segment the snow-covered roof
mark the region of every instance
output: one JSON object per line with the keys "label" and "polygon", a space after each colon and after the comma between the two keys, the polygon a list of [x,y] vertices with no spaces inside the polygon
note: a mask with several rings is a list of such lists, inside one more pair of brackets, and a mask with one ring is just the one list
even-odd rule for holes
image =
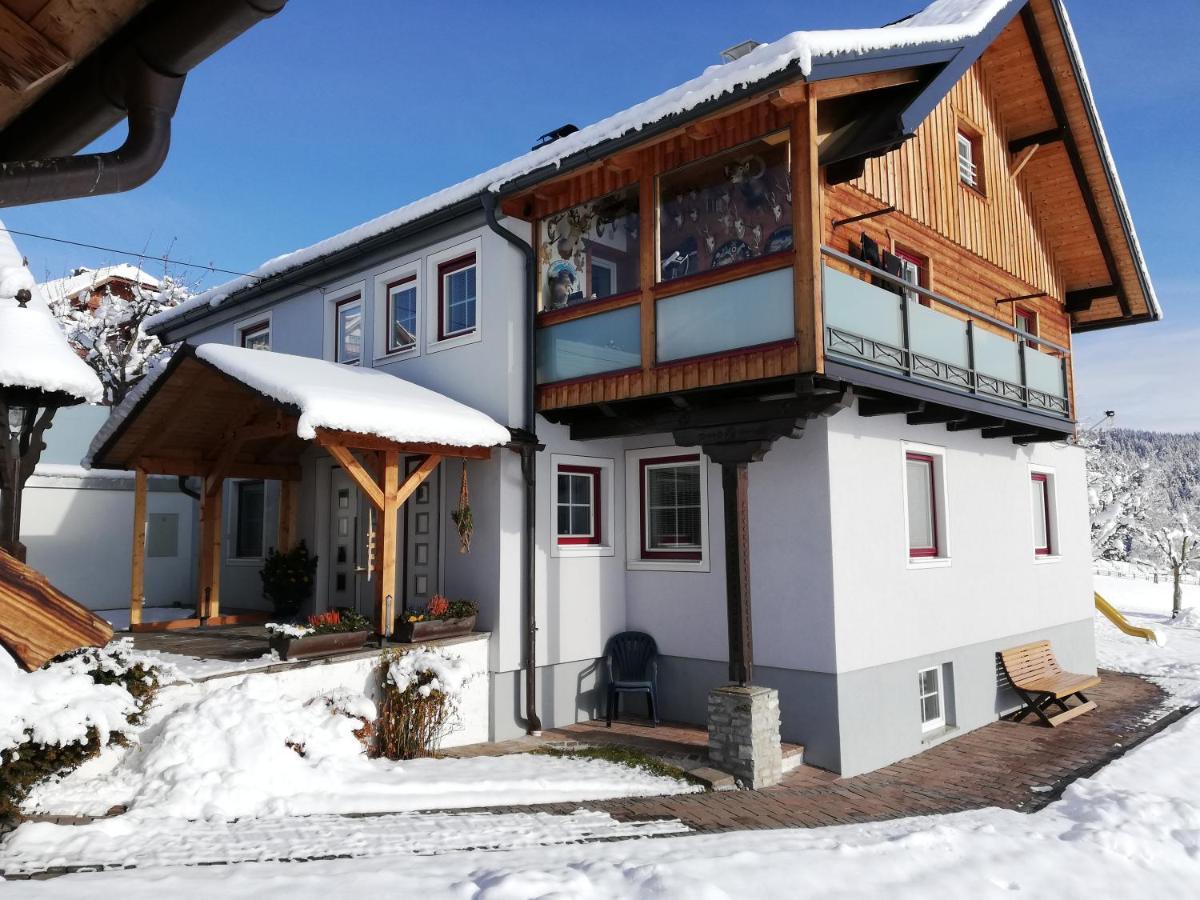
{"label": "snow-covered roof", "polygon": [[62,278],[42,282],[40,286],[44,296],[48,302],[72,298],[86,291],[90,291],[100,287],[113,280],[119,280],[134,283],[156,289],[161,284],[158,279],[136,266],[130,264],[123,263],[115,265],[102,267],[96,269],[80,268],[72,275]]}
{"label": "snow-covered roof", "polygon": [[[299,414],[296,435],[305,440],[315,439],[318,428],[369,435],[404,444],[421,444],[457,447],[493,447],[510,441],[510,430],[480,411],[427,388],[371,368],[344,365],[320,359],[222,344],[204,344],[183,350],[270,399],[295,407]],[[174,366],[160,364],[130,392],[98,431],[82,464],[89,467],[129,418]]]}
{"label": "snow-covered roof", "polygon": [[[96,374],[71,348],[65,335],[51,315],[44,298],[10,235],[0,222],[0,386],[18,386],[53,392],[64,392],[83,401],[99,402],[103,395],[102,386]],[[26,308],[21,309],[14,296],[21,288],[31,291],[31,300]]]}
{"label": "snow-covered roof", "polygon": [[256,284],[405,225],[489,191],[496,192],[525,175],[561,164],[566,158],[604,142],[636,132],[667,117],[686,112],[736,90],[753,85],[792,67],[807,78],[818,63],[891,52],[952,48],[978,36],[999,13],[1012,4],[1013,0],[936,0],[920,12],[894,25],[876,28],[795,32],[760,46],[736,60],[707,68],[698,76],[663,93],[487,171],[310,246],[270,259],[251,272],[205,291],[147,321],[151,330],[157,330],[203,307],[215,307]]}

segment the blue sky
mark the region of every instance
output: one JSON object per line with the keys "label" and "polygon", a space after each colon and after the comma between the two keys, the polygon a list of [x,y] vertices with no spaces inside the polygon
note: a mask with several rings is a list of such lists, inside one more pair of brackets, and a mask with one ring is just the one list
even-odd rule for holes
{"label": "blue sky", "polygon": [[[890,21],[918,9],[922,0],[865,0],[838,4],[769,0],[746,6],[699,2],[674,7],[621,1],[588,6],[576,17],[541,4],[458,2],[449,14],[441,4],[400,4],[378,0],[292,0],[282,13],[227,47],[189,76],[175,124],[173,148],[163,171],[145,187],[126,194],[3,211],[9,227],[84,241],[246,271],[269,257],[306,245],[526,151],[539,134],[566,121],[586,124],[691,77],[718,59],[719,50],[747,38],[769,40],[801,28],[858,27]],[[1162,0],[1136,5],[1124,0],[1067,0],[1167,321],[1157,325],[1126,328],[1076,339],[1082,421],[1090,421],[1106,409],[1117,409],[1119,425],[1200,432],[1200,313],[1191,230],[1200,201],[1195,143],[1200,136],[1200,81],[1193,42],[1200,29],[1200,5],[1193,0]],[[71,267],[118,261],[114,256],[18,237],[36,277],[59,277]],[[123,136],[118,130],[96,145],[113,147]],[[206,286],[225,279],[209,275]]]}

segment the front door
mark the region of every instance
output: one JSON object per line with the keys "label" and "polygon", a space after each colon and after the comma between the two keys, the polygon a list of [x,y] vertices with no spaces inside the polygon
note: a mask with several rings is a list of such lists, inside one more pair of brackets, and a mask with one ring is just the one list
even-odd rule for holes
{"label": "front door", "polygon": [[[425,607],[431,597],[440,591],[439,541],[440,529],[440,475],[442,466],[438,466],[418,488],[403,507],[405,536],[404,583],[403,595],[405,608],[413,609]],[[405,460],[406,477],[418,468],[425,457],[410,457]]]}
{"label": "front door", "polygon": [[342,467],[334,467],[331,471],[331,503],[330,518],[331,526],[327,559],[330,560],[327,608],[351,608],[365,615],[371,615],[371,611],[363,608],[367,604],[365,539],[368,524],[360,516],[360,492]]}

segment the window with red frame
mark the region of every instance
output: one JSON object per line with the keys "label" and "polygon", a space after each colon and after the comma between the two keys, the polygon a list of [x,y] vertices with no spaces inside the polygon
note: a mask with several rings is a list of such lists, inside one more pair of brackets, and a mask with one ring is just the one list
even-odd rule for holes
{"label": "window with red frame", "polygon": [[699,454],[687,454],[667,457],[647,458],[640,461],[641,557],[648,560],[701,561],[703,549],[703,519],[701,481],[703,474]]}
{"label": "window with red frame", "polygon": [[[1032,335],[1038,335],[1038,317],[1036,312],[1022,307],[1017,307],[1014,311],[1014,326],[1020,330]],[[1028,346],[1032,349],[1036,349],[1038,345],[1034,341],[1026,339]]]}
{"label": "window with red frame", "polygon": [[[898,246],[894,246],[894,255],[900,262],[900,277],[911,284],[928,289],[930,285],[929,280],[929,263],[928,258]],[[931,305],[929,299],[915,291],[906,291],[907,299],[925,306]]]}
{"label": "window with red frame", "polygon": [[1034,551],[1036,556],[1050,556],[1052,552],[1051,515],[1049,476],[1039,473],[1031,473],[1031,494],[1034,531]]}
{"label": "window with red frame", "polygon": [[906,478],[909,554],[910,558],[934,558],[939,556],[939,541],[937,515],[937,496],[935,460],[933,455],[910,452],[906,454]]}
{"label": "window with red frame", "polygon": [[556,504],[558,545],[579,546],[599,545],[601,541],[601,468],[562,464],[557,467],[557,489]]}
{"label": "window with red frame", "polygon": [[239,335],[239,342],[241,347],[251,349],[270,350],[270,321],[263,321],[252,325],[242,328]]}
{"label": "window with red frame", "polygon": [[439,340],[465,335],[474,332],[477,326],[477,265],[476,254],[472,253],[438,264],[438,289],[439,303],[438,332]]}

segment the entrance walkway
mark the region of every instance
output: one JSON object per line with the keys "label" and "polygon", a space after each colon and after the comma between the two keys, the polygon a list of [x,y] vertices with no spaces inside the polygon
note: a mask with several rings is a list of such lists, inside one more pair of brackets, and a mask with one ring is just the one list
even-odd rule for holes
{"label": "entrance walkway", "polygon": [[845,778],[811,766],[802,766],[787,774],[780,785],[762,791],[740,791],[528,807],[523,810],[565,813],[581,809],[606,812],[622,821],[643,821],[655,818],[677,818],[694,830],[706,832],[763,828],[806,827],[862,823],[911,816],[958,812],[991,806],[1033,812],[1058,798],[1072,781],[1090,775],[1191,710],[1164,711],[1165,694],[1154,684],[1135,676],[1102,671],[1103,683],[1088,695],[1098,702],[1097,710],[1055,730],[1027,723],[996,722],[908,759],[861,776]]}

